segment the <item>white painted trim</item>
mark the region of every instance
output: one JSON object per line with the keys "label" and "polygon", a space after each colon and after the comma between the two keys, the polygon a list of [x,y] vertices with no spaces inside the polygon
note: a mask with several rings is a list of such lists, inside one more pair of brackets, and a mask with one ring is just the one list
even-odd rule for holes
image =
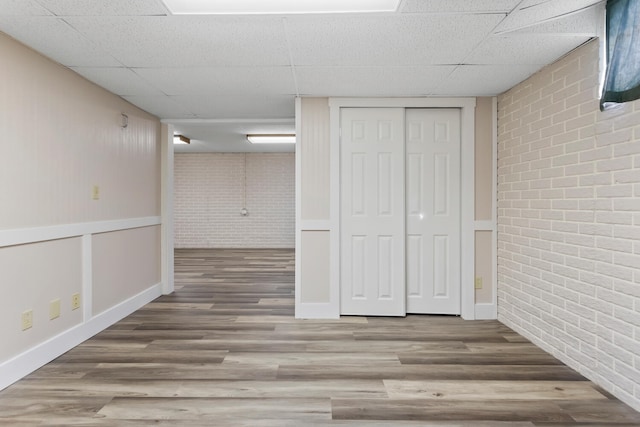
{"label": "white painted trim", "polygon": [[327,303],[301,303],[296,305],[296,318],[303,319],[339,319],[340,317],[339,312],[336,311],[331,302]]}
{"label": "white painted trim", "polygon": [[174,233],[173,210],[174,171],[173,126],[162,124],[160,140],[161,148],[161,215],[162,219],[161,234],[161,279],[163,287],[163,294],[171,294],[174,290]]}
{"label": "white painted trim", "polygon": [[492,203],[492,220],[494,224],[494,229],[492,235],[492,263],[493,269],[492,286],[493,296],[492,301],[495,308],[495,315],[494,319],[497,319],[498,301],[498,98],[493,96],[492,103],[493,118],[492,122],[493,140],[492,153],[493,157],[492,168],[493,173],[492,194],[493,198]]}
{"label": "white painted trim", "polygon": [[159,225],[161,224],[161,217],[157,216],[151,216],[149,217],[130,218],[118,220],[90,222],[39,227],[16,229],[0,230],[0,247],[10,246],[24,244],[82,236],[88,234],[94,234]]}
{"label": "white painted trim", "polygon": [[331,223],[330,220],[299,220],[300,224],[299,228],[303,231],[330,231],[331,227]]}
{"label": "white painted trim", "polygon": [[92,278],[93,280],[92,263],[93,258],[92,251],[92,235],[82,235],[82,257],[81,261],[82,271],[82,292],[80,297],[81,305],[83,312],[83,322],[89,321],[93,315],[93,302],[92,291],[93,287]]}
{"label": "white painted trim", "polygon": [[497,319],[497,306],[492,303],[480,303],[475,305],[475,320],[493,320]]}
{"label": "white painted trim", "polygon": [[159,283],[132,297],[94,317],[87,322],[75,326],[0,364],[0,391],[56,358],[101,331],[112,325],[161,295],[161,284]]}
{"label": "white painted trim", "polygon": [[[226,119],[161,119],[160,122],[164,124],[246,124],[256,124],[254,123],[263,124],[294,124],[296,118],[283,118],[261,119],[231,118]],[[169,134],[172,135],[173,131]]]}
{"label": "white painted trim", "polygon": [[475,155],[475,98],[329,98],[330,111],[331,165],[331,191],[330,195],[331,213],[331,292],[327,309],[340,314],[340,304],[339,300],[340,284],[339,270],[340,262],[340,139],[340,108],[394,108],[461,108],[461,271],[461,315],[464,319],[471,320],[475,319],[475,289],[474,285],[475,237],[475,195],[474,175]]}
{"label": "white painted trim", "polygon": [[[302,226],[301,215],[301,178],[302,144],[298,144],[295,154],[295,225],[295,273],[294,278],[295,314],[295,318],[301,318],[302,314],[302,306],[301,297],[302,293],[301,284],[301,254],[300,256]],[[301,98],[296,96],[295,101],[295,125],[296,135],[302,135],[301,122],[302,109]]]}
{"label": "white painted trim", "polygon": [[494,220],[477,220],[479,221],[474,221],[474,230],[477,231],[493,231],[497,228],[496,227]]}
{"label": "white painted trim", "polygon": [[329,108],[346,108],[350,107],[357,108],[372,108],[374,107],[385,108],[474,108],[476,104],[476,99],[463,97],[457,98],[445,98],[431,97],[427,98],[411,97],[401,97],[397,98],[329,98]]}
{"label": "white painted trim", "polygon": [[461,113],[461,233],[461,318],[468,320],[475,320],[475,232],[474,228],[475,216],[475,112],[476,98],[471,98],[465,103],[460,105]]}
{"label": "white painted trim", "polygon": [[340,155],[340,131],[341,127],[340,118],[340,105],[335,105],[336,100],[329,98],[330,116],[330,165],[330,222],[331,226],[330,230],[330,292],[329,305],[326,309],[326,316],[332,318],[339,318],[341,310],[340,289],[340,247],[341,235],[340,212],[340,202],[341,198],[340,185],[341,156]]}

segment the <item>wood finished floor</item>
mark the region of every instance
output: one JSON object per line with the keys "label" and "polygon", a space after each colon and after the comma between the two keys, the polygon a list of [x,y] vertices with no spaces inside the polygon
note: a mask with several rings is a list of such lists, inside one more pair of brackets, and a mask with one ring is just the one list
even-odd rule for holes
{"label": "wood finished floor", "polygon": [[347,317],[334,321],[294,320],[294,262],[291,250],[176,250],[176,293],[161,297],[0,393],[0,425],[173,426],[474,426],[640,426],[640,415],[497,321],[464,321],[457,317],[412,315],[405,318]]}

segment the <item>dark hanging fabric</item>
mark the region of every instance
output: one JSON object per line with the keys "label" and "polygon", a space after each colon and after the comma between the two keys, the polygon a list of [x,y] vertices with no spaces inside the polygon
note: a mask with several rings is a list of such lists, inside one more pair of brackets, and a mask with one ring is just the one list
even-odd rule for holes
{"label": "dark hanging fabric", "polygon": [[608,0],[606,10],[607,67],[603,94],[600,103],[600,109],[603,111],[608,107],[616,104],[635,100],[640,98],[640,0]]}

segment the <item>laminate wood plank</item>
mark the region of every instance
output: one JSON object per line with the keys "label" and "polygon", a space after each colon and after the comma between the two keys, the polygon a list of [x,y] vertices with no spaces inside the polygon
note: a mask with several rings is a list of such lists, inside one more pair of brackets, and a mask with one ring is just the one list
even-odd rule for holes
{"label": "laminate wood plank", "polygon": [[435,354],[433,353],[417,353],[399,354],[398,356],[402,364],[439,364],[486,365],[561,365],[563,363],[546,353],[536,353],[530,354],[524,353],[500,353],[496,354],[472,352],[466,353],[439,353]]}
{"label": "laminate wood plank", "polygon": [[214,421],[220,425],[225,425],[225,420],[231,420],[239,418],[250,419],[304,420],[308,422],[331,419],[331,406],[330,399],[259,399],[247,398],[243,399],[227,398],[126,398],[116,397],[101,408],[97,415],[110,419],[146,419],[151,420],[158,419],[183,420],[194,419],[201,420],[206,419]]}
{"label": "laminate wood plank", "polygon": [[7,396],[27,398],[31,395],[36,394],[41,398],[68,396],[69,397],[77,396],[134,397],[169,397],[176,396],[181,386],[182,382],[171,380],[113,379],[91,379],[85,378],[81,379],[67,379],[56,381],[52,381],[48,379],[29,379],[18,382],[8,390]]}
{"label": "laminate wood plank", "polygon": [[608,423],[612,424],[623,423],[636,423],[640,426],[640,413],[635,411],[623,403],[617,400],[591,400],[593,401],[562,402],[558,402],[559,407],[570,413],[576,422],[591,423]]}
{"label": "laminate wood plank", "polygon": [[192,310],[208,310],[212,308],[214,304],[202,303],[169,303],[155,302],[151,302],[144,307],[145,310],[149,309],[154,310],[180,310],[182,309],[191,311]]}
{"label": "laminate wood plank", "polygon": [[[109,396],[50,396],[45,399],[32,400],[19,397],[4,396],[0,401],[0,422],[6,422],[8,418],[20,418],[37,422],[37,420],[53,416],[75,416],[92,417],[107,404],[113,399]],[[6,425],[11,425],[8,421]]]}
{"label": "laminate wood plank", "polygon": [[283,340],[278,341],[260,340],[244,340],[237,336],[238,339],[204,340],[157,340],[150,344],[148,348],[160,351],[166,349],[174,349],[186,346],[193,349],[208,350],[227,350],[231,352],[264,352],[268,353],[273,352],[305,352],[310,342],[305,341]]}
{"label": "laminate wood plank", "polygon": [[[228,354],[224,359],[224,364],[258,364],[293,365],[334,365],[332,366],[344,365],[351,366],[354,362],[354,356],[348,353],[314,353],[310,352],[298,353],[237,353],[233,352]],[[400,362],[396,354],[388,353],[366,353],[358,356],[358,362],[374,369],[380,365],[387,366],[399,366]]]}
{"label": "laminate wood plank", "polygon": [[420,352],[441,351],[455,351],[457,350],[466,351],[465,344],[461,341],[428,341],[424,342],[395,340],[391,341],[382,340],[365,342],[353,341],[342,342],[326,341],[320,341],[310,342],[307,347],[307,351],[318,352],[343,352],[356,354],[373,352],[402,353]]}
{"label": "laminate wood plank", "polygon": [[334,419],[404,420],[413,420],[436,421],[442,420],[493,421],[526,421],[563,422],[574,423],[573,418],[552,401],[530,401],[525,403],[509,401],[450,401],[382,399],[332,399],[332,411]]}
{"label": "laminate wood plank", "polygon": [[[223,424],[218,423],[219,420],[213,421],[209,419],[200,420],[196,419],[181,419],[178,427],[210,427],[214,426],[233,427],[297,427],[308,425],[315,427],[443,427],[534,427],[534,423],[526,422],[454,422],[446,421],[434,422],[412,421],[394,421],[392,426],[386,421],[379,421],[369,420],[365,421],[353,420],[315,420],[311,423],[298,420],[289,420],[267,419],[262,420],[237,418],[233,419],[225,418]],[[120,419],[116,420],[97,418],[88,419],[82,418],[66,417],[63,424],[54,420],[43,420],[37,426],[81,426],[85,427],[94,426],[127,427],[169,426],[176,427],[176,420],[126,420]],[[14,425],[34,427],[33,421],[20,422]]]}
{"label": "laminate wood plank", "polygon": [[401,334],[394,331],[389,332],[385,331],[366,332],[358,331],[354,332],[355,339],[365,341],[391,341],[395,340],[410,341],[445,341],[449,340],[453,341],[478,342],[488,343],[493,342],[508,342],[503,336],[492,333],[483,333],[477,330],[475,334],[463,333],[456,333],[451,331],[443,332],[436,332],[424,333],[424,331],[418,331],[413,330],[409,331],[405,331]]}
{"label": "laminate wood plank", "polygon": [[102,363],[173,363],[180,360],[187,361],[190,363],[217,364],[222,363],[228,353],[227,351],[197,350],[188,349],[184,350],[165,350],[161,352],[149,351],[144,351],[132,352],[129,350],[99,348],[81,348],[74,349],[59,357],[56,361],[70,363],[79,363],[88,362],[100,359]]}
{"label": "laminate wood plank", "polygon": [[369,368],[365,366],[355,364],[351,366],[315,365],[280,365],[278,372],[278,379],[305,379],[309,380],[351,378],[358,379],[385,379],[408,380],[488,380],[529,381],[542,380],[551,381],[555,380],[566,381],[585,381],[586,379],[576,372],[565,366],[495,365],[421,365],[377,366],[375,370]]}
{"label": "laminate wood plank", "polygon": [[135,328],[136,331],[150,330],[151,331],[164,331],[168,330],[183,331],[187,331],[195,329],[198,331],[232,331],[236,332],[247,331],[271,331],[275,330],[275,324],[259,323],[236,323],[233,317],[228,320],[211,320],[207,322],[169,323],[165,319],[147,324],[143,324]]}
{"label": "laminate wood plank", "polygon": [[447,400],[574,400],[607,400],[607,397],[600,393],[588,381],[479,381],[475,380],[457,381],[409,381],[383,380],[390,399],[424,399]]}
{"label": "laminate wood plank", "polygon": [[382,380],[367,380],[361,381],[347,380],[305,381],[208,381],[194,380],[181,382],[175,396],[182,397],[210,397],[220,398],[224,397],[241,398],[379,398],[387,398],[387,392]]}
{"label": "laminate wood plank", "polygon": [[277,365],[250,365],[246,366],[236,365],[208,364],[194,364],[173,362],[175,363],[101,363],[94,369],[86,373],[82,378],[93,379],[101,378],[106,379],[126,379],[159,380],[170,379],[178,381],[188,379],[233,380],[258,380],[275,379],[277,371]]}
{"label": "laminate wood plank", "polygon": [[[301,341],[338,341],[353,340],[353,335],[349,332],[333,331],[329,330],[320,332],[314,331],[309,331],[299,330],[301,331],[284,332],[262,331],[243,331],[243,339],[257,341],[261,340],[274,341],[282,341],[286,340]],[[237,338],[238,332],[230,329],[229,331],[210,331],[202,338],[205,340],[227,340]]]}
{"label": "laminate wood plank", "polygon": [[48,379],[54,381],[58,381],[62,379],[76,379],[84,377],[89,372],[96,368],[100,363],[76,363],[70,364],[53,361],[25,377],[27,379]]}
{"label": "laminate wood plank", "polygon": [[306,320],[294,319],[290,316],[285,315],[277,316],[249,316],[243,315],[238,317],[236,321],[240,323],[243,322],[253,322],[284,323],[315,324],[331,325],[332,324],[343,324],[347,323],[364,324],[368,323],[368,319],[365,317],[352,317],[342,318],[334,320],[330,319],[326,320]]}

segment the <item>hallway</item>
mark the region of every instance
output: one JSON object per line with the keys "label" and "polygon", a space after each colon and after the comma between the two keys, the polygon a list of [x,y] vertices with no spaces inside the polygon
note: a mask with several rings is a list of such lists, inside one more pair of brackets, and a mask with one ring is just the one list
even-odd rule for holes
{"label": "hallway", "polygon": [[181,249],[176,251],[176,293],[161,297],[0,393],[0,425],[223,426],[562,426],[625,426],[640,425],[640,415],[497,321],[465,321],[455,316],[409,316],[405,318],[344,317],[337,321],[294,320],[294,254],[292,250]]}

